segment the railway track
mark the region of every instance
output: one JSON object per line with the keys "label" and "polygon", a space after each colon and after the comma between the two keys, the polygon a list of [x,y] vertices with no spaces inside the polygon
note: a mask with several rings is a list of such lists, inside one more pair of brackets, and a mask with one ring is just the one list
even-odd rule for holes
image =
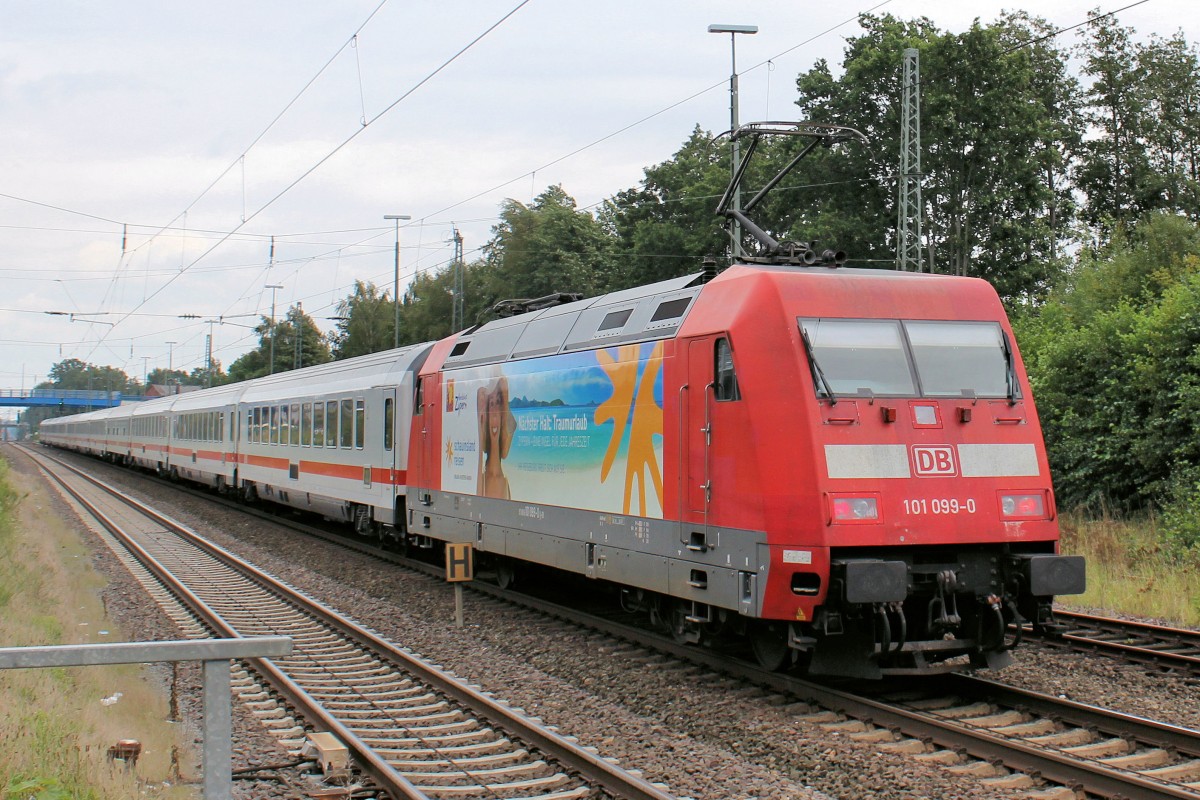
{"label": "railway track", "polygon": [[1200,631],[1064,611],[1056,611],[1056,619],[1068,628],[1061,636],[1046,643],[1067,646],[1077,650],[1103,653],[1131,662],[1152,665],[1164,670],[1180,671],[1193,677],[1200,676]]}
{"label": "railway track", "polygon": [[[617,620],[584,614],[551,602],[477,582],[471,585],[476,592],[613,636],[605,651],[614,658],[628,659],[632,670],[669,658],[698,665],[761,686],[805,723],[923,761],[941,764],[955,774],[974,777],[996,790],[1029,797],[1065,800],[1086,797],[1127,798],[1200,798],[1200,735],[1196,731],[1116,713],[965,676],[941,677],[936,682],[914,683],[882,692],[879,686],[821,684],[792,676],[765,672],[752,665],[730,661],[727,656],[687,646]],[[354,548],[412,568],[435,573],[438,569],[355,541]],[[345,538],[318,532],[345,545]],[[302,523],[282,522],[303,531]]]}
{"label": "railway track", "polygon": [[906,754],[918,760],[942,764],[954,774],[973,776],[991,788],[1045,800],[1076,800],[1087,797],[1151,800],[1155,798],[1200,798],[1200,732],[963,675],[951,675],[902,685],[821,683],[790,675],[765,672],[756,666],[693,647],[680,645],[662,636],[607,619],[581,614],[550,603],[481,584],[476,589],[607,633],[628,643],[614,646],[611,654],[630,659],[632,669],[657,652],[744,680],[790,699],[789,709],[806,722],[874,745],[883,751]]}
{"label": "railway track", "polygon": [[150,590],[189,637],[287,635],[295,641],[293,656],[252,662],[262,684],[243,675],[241,697],[289,748],[299,749],[309,728],[331,732],[348,747],[356,763],[381,791],[394,798],[537,798],[547,800],[606,797],[634,800],[669,800],[671,795],[480,690],[455,679],[453,675],[295,591],[173,521],[66,463],[25,451],[115,539],[137,559],[135,578],[154,585]]}

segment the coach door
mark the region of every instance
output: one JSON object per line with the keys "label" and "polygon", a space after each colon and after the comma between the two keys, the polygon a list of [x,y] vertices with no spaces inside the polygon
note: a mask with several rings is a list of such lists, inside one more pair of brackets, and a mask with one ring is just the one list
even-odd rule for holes
{"label": "coach door", "polygon": [[387,482],[389,486],[388,495],[391,499],[393,510],[396,506],[395,501],[398,486],[401,482],[397,480],[398,449],[396,423],[396,392],[394,388],[385,388],[381,391],[382,403],[382,467],[386,470]]}
{"label": "coach door", "polygon": [[422,497],[426,497],[433,484],[433,471],[438,467],[436,441],[436,432],[434,428],[434,413],[438,410],[437,375],[418,377],[418,386],[414,403],[414,436],[418,438],[412,450],[416,463],[409,466],[409,484],[420,487]]}

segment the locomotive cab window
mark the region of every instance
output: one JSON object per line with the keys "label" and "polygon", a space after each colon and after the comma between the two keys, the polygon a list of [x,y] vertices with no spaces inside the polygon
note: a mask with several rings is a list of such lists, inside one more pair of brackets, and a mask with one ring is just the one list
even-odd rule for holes
{"label": "locomotive cab window", "polygon": [[899,321],[893,320],[800,319],[800,325],[818,394],[831,393],[836,396],[867,395],[915,396],[917,392],[912,370],[905,348]]}
{"label": "locomotive cab window", "polygon": [[1008,395],[1011,378],[1010,350],[999,324],[991,322],[905,321],[905,326],[924,396],[958,396],[1004,397]]}
{"label": "locomotive cab window", "polygon": [[740,392],[737,380],[732,350],[727,339],[722,338],[716,341],[714,352],[715,356],[715,400],[720,401],[731,401],[740,399]]}

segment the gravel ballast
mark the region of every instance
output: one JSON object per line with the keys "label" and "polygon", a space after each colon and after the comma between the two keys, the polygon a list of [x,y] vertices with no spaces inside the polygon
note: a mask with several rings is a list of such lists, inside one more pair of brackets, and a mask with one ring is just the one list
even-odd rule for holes
{"label": "gravel ballast", "polygon": [[[108,482],[131,491],[185,524],[296,587],[559,728],[685,798],[969,798],[976,800],[1011,796],[904,756],[892,755],[805,722],[786,699],[670,661],[626,653],[613,640],[467,593],[465,628],[455,628],[453,590],[445,583],[289,532],[280,527],[143,480],[135,474],[88,460],[87,464]],[[1108,659],[1027,645],[1016,651],[1017,664],[989,678],[1022,687],[1192,727],[1200,727],[1200,698],[1194,685]],[[110,555],[97,548],[97,561],[112,579],[109,607],[138,638],[172,638],[177,635]],[[237,766],[287,761],[287,757],[247,714],[237,715]],[[304,797],[274,780],[236,786],[238,798]],[[199,701],[197,675],[184,692]]]}

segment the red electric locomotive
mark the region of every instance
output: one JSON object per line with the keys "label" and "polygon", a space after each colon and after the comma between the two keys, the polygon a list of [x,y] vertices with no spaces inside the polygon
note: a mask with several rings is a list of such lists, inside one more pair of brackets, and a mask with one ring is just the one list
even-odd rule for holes
{"label": "red electric locomotive", "polygon": [[[1058,555],[1056,512],[1038,418],[1011,330],[993,288],[978,279],[841,267],[844,254],[775,240],[747,216],[786,169],[740,209],[731,200],[739,172],[717,210],[756,240],[757,250],[728,267],[585,300],[566,295],[501,305],[508,315],[438,342],[188,395],[184,414],[171,398],[132,416],[120,409],[44,423],[43,441],[125,460],[352,521],[359,530],[412,544],[471,543],[506,584],[524,563],[545,565],[610,583],[628,608],[644,610],[683,642],[728,636],[746,637],[761,663],[774,669],[798,660],[814,673],[871,676],[1007,663],[1013,621],[1052,626],[1052,596],[1084,591],[1083,559]],[[749,139],[747,159],[766,132],[808,136],[812,147],[858,136],[829,126],[759,123],[732,133]],[[193,440],[222,442],[221,459],[205,469]]]}
{"label": "red electric locomotive", "polygon": [[731,632],[747,636],[760,662],[774,668],[799,659],[813,672],[868,676],[1007,663],[1011,621],[1050,625],[1052,596],[1084,591],[1083,559],[1058,555],[1056,513],[1039,422],[1005,313],[994,290],[981,279],[841,268],[842,254],[826,253],[824,266],[797,266],[816,260],[808,245],[780,245],[737,210],[727,212],[763,243],[759,255],[726,269],[558,306],[553,298],[436,344],[421,371],[409,462],[408,534],[472,544],[508,578],[518,564],[532,561],[620,585],[626,607],[644,608],[686,642]]}

